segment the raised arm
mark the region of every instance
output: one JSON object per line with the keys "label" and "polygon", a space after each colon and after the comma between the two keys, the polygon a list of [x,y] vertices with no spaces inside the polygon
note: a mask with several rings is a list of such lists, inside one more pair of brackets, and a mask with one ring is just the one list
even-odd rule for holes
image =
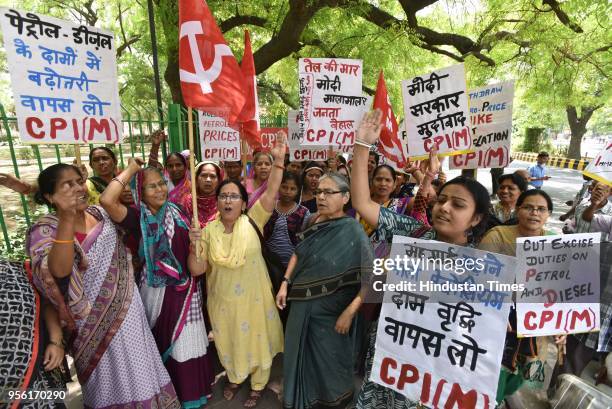
{"label": "raised arm", "polygon": [[142,159],[134,157],[129,159],[128,166],[124,171],[111,181],[100,197],[100,204],[106,211],[114,222],[119,223],[123,221],[127,214],[127,207],[120,202],[120,197],[123,190],[124,186],[128,184],[134,175],[140,170],[143,163],[144,163]]}
{"label": "raised arm", "polygon": [[353,153],[353,160],[351,186],[352,205],[359,213],[361,217],[371,226],[375,228],[378,226],[378,220],[381,206],[371,199],[370,194],[367,165],[368,164],[369,146],[373,145],[377,140],[380,134],[381,128],[381,111],[377,109],[366,114],[363,119],[358,130]]}
{"label": "raised arm", "polygon": [[53,204],[56,210],[56,214],[58,218],[58,223],[55,237],[50,251],[48,257],[48,268],[52,275],[57,278],[61,278],[69,276],[72,272],[75,256],[75,249],[74,245],[75,233],[75,225],[77,221],[77,196],[73,191],[70,194],[58,196],[53,200]]}
{"label": "raised arm", "polygon": [[271,152],[274,159],[272,170],[269,177],[266,190],[262,195],[259,200],[263,208],[268,212],[272,212],[274,209],[276,197],[281,184],[284,170],[284,161],[286,149],[286,135],[282,130],[276,134],[276,142],[274,147]]}
{"label": "raised arm", "polygon": [[0,173],[0,185],[4,186],[18,193],[25,195],[32,193],[36,189],[32,185],[19,179],[14,176],[10,174]]}
{"label": "raised arm", "polygon": [[586,208],[582,214],[582,219],[588,222],[591,222],[593,218],[596,211],[604,205],[608,198],[607,191],[604,190],[594,189],[592,193],[590,201],[590,205]]}
{"label": "raised arm", "polygon": [[158,154],[159,148],[162,142],[162,141],[166,139],[166,135],[164,131],[160,129],[154,132],[151,136],[152,145],[149,156],[148,165],[150,167],[160,167],[161,165],[158,159]]}

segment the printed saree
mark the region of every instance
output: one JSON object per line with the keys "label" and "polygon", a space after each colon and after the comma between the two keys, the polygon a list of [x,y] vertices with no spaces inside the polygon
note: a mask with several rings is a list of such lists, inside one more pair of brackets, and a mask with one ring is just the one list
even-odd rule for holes
{"label": "printed saree", "polygon": [[52,247],[59,220],[53,215],[44,216],[29,230],[26,247],[32,260],[32,270],[35,286],[59,310],[61,322],[69,333],[69,352],[73,356],[79,381],[83,387],[83,400],[86,408],[104,408],[120,406],[124,408],[139,407],[177,408],[179,404],[174,388],[157,352],[155,342],[148,328],[141,300],[134,288],[135,284],[130,259],[114,225],[107,214],[101,208],[91,207],[86,210],[99,221],[80,244],[74,243],[76,255],[72,273],[65,279],[54,279],[48,266],[48,257]]}
{"label": "printed saree", "polygon": [[[0,318],[3,333],[0,345],[0,390],[10,389],[27,390],[34,390],[65,389],[60,368],[48,372],[43,369],[43,357],[48,340],[43,319],[41,317],[42,307],[39,296],[33,287],[30,276],[24,270],[22,263],[0,260]],[[14,399],[7,407],[11,409],[22,408],[65,408],[63,402],[41,401],[22,402]]]}
{"label": "printed saree", "polygon": [[352,323],[349,333],[345,335],[335,332],[335,322],[361,289],[362,276],[371,271],[373,256],[372,247],[360,224],[350,217],[343,217],[315,224],[299,235],[301,240],[295,251],[298,258],[294,276],[294,283],[288,295],[291,306],[286,332],[284,362],[284,408],[304,409],[318,407],[344,407],[353,397],[353,369],[358,336],[356,322]]}

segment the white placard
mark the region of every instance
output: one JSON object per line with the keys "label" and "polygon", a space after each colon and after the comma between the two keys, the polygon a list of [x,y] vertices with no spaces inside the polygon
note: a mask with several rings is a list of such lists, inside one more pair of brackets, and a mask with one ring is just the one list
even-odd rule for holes
{"label": "white placard", "polygon": [[122,133],[121,109],[118,91],[116,63],[116,51],[112,32],[93,27],[81,26],[52,17],[0,7],[0,24],[2,28],[16,110],[19,132],[22,142],[31,144],[48,143],[56,144],[115,143],[120,142]]}
{"label": "white placard", "polygon": [[507,81],[469,90],[470,122],[474,152],[453,156],[450,161],[450,169],[501,168],[506,167],[509,163],[511,144],[513,99],[514,95],[514,81]]}
{"label": "white placard", "polygon": [[600,330],[600,321],[599,301],[600,295],[600,232],[568,235],[523,237],[517,239],[517,268],[516,282],[524,284],[525,289],[517,294],[517,334],[526,337],[578,333]]}
{"label": "white placard", "polygon": [[236,129],[229,127],[224,115],[220,116],[215,116],[199,110],[199,127],[201,151],[201,157],[203,160],[222,161],[241,161],[240,134]]}
{"label": "white placard", "polygon": [[303,136],[303,145],[328,146],[353,146],[355,134],[368,103],[368,99],[362,95],[362,70],[362,60],[329,58],[305,58],[299,60],[300,129]]}
{"label": "white placard", "polygon": [[[426,407],[452,407],[462,400],[465,408],[494,408],[512,293],[515,260],[511,257],[445,243],[394,236],[391,257],[385,261],[400,259],[399,264],[387,271],[387,288],[379,321],[371,380],[396,391],[415,401],[421,401]],[[446,292],[432,289],[434,285],[449,286]],[[457,290],[450,285],[462,285],[462,289]]]}
{"label": "white placard", "polygon": [[299,111],[295,110],[288,110],[288,145],[290,153],[290,160],[298,162],[305,161],[324,161],[328,159],[328,153],[329,149],[327,147],[311,146],[306,146],[302,145],[302,141],[299,120]]}
{"label": "white placard", "polygon": [[408,153],[411,158],[426,158],[432,148],[437,147],[440,155],[454,155],[467,152],[471,149],[472,145],[468,120],[468,104],[466,90],[464,64],[459,64],[438,70],[424,76],[402,81],[402,90],[408,145]]}
{"label": "white placard", "polygon": [[612,141],[608,141],[605,147],[589,164],[583,173],[590,177],[606,184],[612,186]]}

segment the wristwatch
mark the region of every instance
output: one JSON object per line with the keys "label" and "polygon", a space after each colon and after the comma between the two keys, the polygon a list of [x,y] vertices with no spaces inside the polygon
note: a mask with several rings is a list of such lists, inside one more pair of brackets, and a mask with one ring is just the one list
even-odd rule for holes
{"label": "wristwatch", "polygon": [[283,277],[281,281],[286,282],[287,282],[288,285],[292,285],[292,280],[290,278],[284,277]]}

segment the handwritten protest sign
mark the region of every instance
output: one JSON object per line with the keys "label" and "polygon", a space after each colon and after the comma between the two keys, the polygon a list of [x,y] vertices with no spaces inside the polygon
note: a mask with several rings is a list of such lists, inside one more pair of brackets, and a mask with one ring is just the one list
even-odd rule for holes
{"label": "handwritten protest sign", "polygon": [[111,32],[93,27],[81,26],[51,17],[0,7],[0,25],[2,29],[13,91],[19,131],[22,142],[27,143],[118,143],[122,134],[121,111],[118,91],[114,40]]}
{"label": "handwritten protest sign", "polygon": [[500,168],[507,166],[509,162],[511,144],[512,122],[512,111],[514,91],[514,81],[508,81],[474,89],[469,92],[470,120],[473,147],[474,151],[469,153],[453,156],[450,162],[450,169]]}
{"label": "handwritten protest sign", "polygon": [[405,121],[408,139],[408,152],[410,157],[415,158],[426,157],[432,148],[437,147],[439,154],[454,155],[466,152],[472,148],[468,119],[468,106],[466,90],[464,64],[460,64],[435,71],[428,75],[402,81],[402,92],[404,105]]}
{"label": "handwritten protest sign", "polygon": [[388,269],[383,305],[378,325],[371,380],[402,394],[429,407],[442,407],[487,408],[494,407],[513,286],[514,258],[439,242],[414,239],[394,235],[391,256],[385,262],[395,260],[394,267]]}
{"label": "handwritten protest sign", "polygon": [[612,142],[607,142],[605,147],[589,164],[583,172],[585,175],[611,186],[612,186]]}
{"label": "handwritten protest sign", "polygon": [[517,335],[526,337],[578,333],[598,330],[600,325],[599,299],[600,295],[599,245],[600,241],[600,232],[568,235],[525,237],[517,239],[517,271],[516,282],[524,284],[524,291],[517,293]]}
{"label": "handwritten protest sign", "polygon": [[227,116],[222,114],[216,116],[206,112],[199,111],[199,127],[201,151],[201,157],[203,160],[224,161],[237,161],[241,160],[240,137],[239,131],[229,126],[226,120]]}
{"label": "handwritten protest sign", "polygon": [[288,145],[290,153],[290,160],[299,162],[304,161],[322,161],[327,160],[329,150],[327,147],[315,146],[306,146],[302,145],[301,131],[299,121],[299,111],[295,110],[290,110],[288,113]]}
{"label": "handwritten protest sign", "polygon": [[356,130],[367,106],[368,99],[362,95],[362,60],[327,58],[305,58],[299,60],[300,131],[303,136],[303,145],[328,146],[353,146]]}

